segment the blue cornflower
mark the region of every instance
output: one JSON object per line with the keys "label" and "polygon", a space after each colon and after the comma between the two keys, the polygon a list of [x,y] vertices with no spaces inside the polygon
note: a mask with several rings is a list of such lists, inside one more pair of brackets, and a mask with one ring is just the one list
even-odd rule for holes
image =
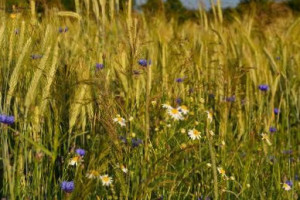
{"label": "blue cornflower", "polygon": [[184,80],[184,78],[177,78],[176,81],[178,83],[182,83]]}
{"label": "blue cornflower", "polygon": [[291,187],[293,186],[293,182],[291,180],[287,180],[285,183]]}
{"label": "blue cornflower", "polygon": [[177,98],[176,101],[176,102],[179,106],[182,102],[182,99],[181,98]]}
{"label": "blue cornflower", "polygon": [[230,96],[232,97],[227,97],[225,100],[228,102],[235,102],[235,98],[236,100],[235,96]]}
{"label": "blue cornflower", "polygon": [[66,28],[59,27],[59,33],[67,32],[68,31],[68,27],[64,27]]}
{"label": "blue cornflower", "polygon": [[75,188],[74,181],[69,181],[71,182],[65,181],[64,180],[61,184],[61,189],[66,192],[69,193],[71,193],[74,189]]}
{"label": "blue cornflower", "polygon": [[293,150],[283,150],[282,153],[285,154],[291,155],[293,152]]}
{"label": "blue cornflower", "polygon": [[1,115],[0,113],[0,123],[6,124],[9,125],[13,124],[15,120],[14,117],[14,116]]}
{"label": "blue cornflower", "polygon": [[123,136],[121,136],[119,137],[121,141],[125,144],[127,144],[127,138]]}
{"label": "blue cornflower", "polygon": [[277,108],[274,108],[274,114],[277,115],[279,115],[277,114],[281,111]]}
{"label": "blue cornflower", "polygon": [[35,59],[39,59],[43,57],[43,55],[42,55],[35,54],[31,55],[31,58],[35,60]]}
{"label": "blue cornflower", "polygon": [[270,127],[269,129],[270,133],[274,133],[278,130],[274,127]]}
{"label": "blue cornflower", "polygon": [[132,147],[138,147],[141,143],[142,145],[142,140],[140,139],[134,139],[134,138],[130,141],[132,141]]}
{"label": "blue cornflower", "polygon": [[269,90],[269,86],[265,84],[261,84],[260,86],[259,84],[259,88],[258,86],[259,90],[264,91],[268,91]]}
{"label": "blue cornflower", "polygon": [[143,67],[148,67],[146,66],[151,65],[151,60],[147,61],[146,59],[140,59],[138,62],[139,65]]}
{"label": "blue cornflower", "polygon": [[103,69],[104,68],[104,64],[98,63],[96,63],[96,69],[99,70]]}
{"label": "blue cornflower", "polygon": [[83,157],[85,154],[86,153],[84,149],[79,149],[81,148],[75,150],[75,151],[78,155]]}

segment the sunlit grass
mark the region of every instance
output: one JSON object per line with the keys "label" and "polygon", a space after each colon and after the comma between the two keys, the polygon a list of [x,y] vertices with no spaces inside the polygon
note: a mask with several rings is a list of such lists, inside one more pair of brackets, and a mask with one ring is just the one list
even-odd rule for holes
{"label": "sunlit grass", "polygon": [[[0,195],[12,199],[163,199],[195,199],[209,197],[216,199],[298,199],[300,187],[299,183],[300,77],[300,25],[300,20],[293,17],[275,19],[275,23],[262,27],[254,18],[254,13],[241,17],[232,15],[233,23],[224,22],[221,8],[215,7],[212,16],[199,10],[199,20],[177,24],[175,20],[168,20],[161,16],[148,17],[130,11],[121,14],[111,2],[93,0],[77,5],[77,13],[51,11],[49,16],[34,20],[24,13],[13,17],[2,15],[0,31],[0,114],[15,116],[15,124],[1,124],[1,136]],[[269,127],[277,129],[272,134]],[[261,88],[262,83],[269,87]],[[107,11],[103,8],[108,3]],[[78,149],[85,149],[84,154]],[[279,109],[275,114],[274,107]]]}

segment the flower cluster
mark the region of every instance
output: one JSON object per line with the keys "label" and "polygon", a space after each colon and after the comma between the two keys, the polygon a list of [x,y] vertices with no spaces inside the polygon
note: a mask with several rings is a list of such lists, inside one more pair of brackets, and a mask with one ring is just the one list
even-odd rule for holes
{"label": "flower cluster", "polygon": [[15,120],[14,116],[9,116],[0,114],[0,123],[7,124],[5,125],[10,125],[14,123],[15,121]]}

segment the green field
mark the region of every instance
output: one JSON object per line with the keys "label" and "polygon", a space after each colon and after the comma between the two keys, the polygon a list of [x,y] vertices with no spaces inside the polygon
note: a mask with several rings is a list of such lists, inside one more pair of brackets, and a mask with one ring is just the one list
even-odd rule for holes
{"label": "green field", "polygon": [[[130,4],[122,11],[116,9],[115,1],[96,0],[90,1],[85,0],[76,6],[76,12],[64,11],[48,8],[46,16],[23,11],[19,13],[0,13],[0,138],[0,197],[7,200],[22,199],[90,199],[163,200],[254,199],[291,200],[300,198],[300,36],[300,18],[292,14],[272,19],[270,23],[263,23],[254,10],[242,15],[237,14],[223,15],[220,5],[216,5],[210,13],[199,10],[197,18],[179,23],[160,14],[150,16],[133,10]],[[6,116],[14,116],[14,124],[10,119]]]}

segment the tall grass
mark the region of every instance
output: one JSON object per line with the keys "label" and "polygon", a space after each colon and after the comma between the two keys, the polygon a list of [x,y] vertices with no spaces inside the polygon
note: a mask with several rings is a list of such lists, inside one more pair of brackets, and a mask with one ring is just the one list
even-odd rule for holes
{"label": "tall grass", "polygon": [[[131,0],[125,13],[119,10],[119,1],[76,0],[76,13],[52,10],[48,16],[32,21],[30,15],[22,14],[13,19],[6,15],[0,25],[0,114],[15,115],[16,122],[10,126],[2,124],[0,131],[1,136],[0,195],[12,199],[163,199],[194,199],[208,197],[216,199],[298,199],[300,184],[297,178],[299,174],[300,86],[300,37],[300,19],[292,17],[274,19],[273,23],[262,27],[255,18],[255,11],[243,16],[233,15],[230,23],[224,20],[219,0],[211,15],[199,8],[199,21],[187,21],[181,24],[161,16],[146,16],[131,10]],[[168,102],[175,108],[180,105],[178,98],[188,107],[189,113],[183,121],[173,121],[161,105]],[[113,184],[104,187],[99,179],[87,179],[86,174],[91,170],[96,170],[101,174],[107,174],[113,178]],[[69,162],[78,147],[87,150],[82,162],[75,166],[70,166]],[[63,180],[74,180],[75,190],[70,194],[62,192],[60,185]],[[202,132],[202,139],[193,141],[189,138],[187,131],[194,128]],[[118,114],[126,119],[126,126],[122,127],[112,121]],[[282,187],[286,180],[293,180],[292,190],[286,192]],[[151,64],[144,68],[138,64],[139,59],[151,60]],[[269,84],[270,90],[264,93],[257,88],[261,84]],[[131,139],[140,139],[144,142],[137,147],[132,147]],[[261,133],[266,133],[270,139],[271,147],[262,138]],[[206,111],[212,112],[213,120],[209,124]],[[269,133],[270,126],[278,128],[275,134]],[[104,69],[96,69],[96,63],[104,63]],[[122,172],[120,165],[128,167],[128,173]],[[68,31],[60,33],[59,27],[68,27]],[[226,171],[226,175],[219,174],[217,170],[222,168]],[[280,114],[274,115],[273,108],[279,108]],[[43,55],[34,60],[31,55]],[[120,135],[127,139],[126,144],[121,140]],[[233,96],[234,100],[230,102],[227,98]],[[176,81],[180,77],[184,82]]]}

